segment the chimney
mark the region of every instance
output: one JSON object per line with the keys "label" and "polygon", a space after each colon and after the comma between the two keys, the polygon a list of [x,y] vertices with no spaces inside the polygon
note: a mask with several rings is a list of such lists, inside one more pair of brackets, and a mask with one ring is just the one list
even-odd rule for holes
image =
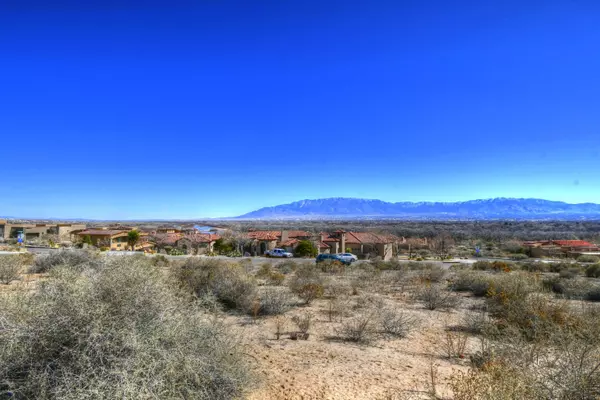
{"label": "chimney", "polygon": [[281,242],[285,242],[285,241],[289,240],[289,232],[286,230],[282,230],[281,233]]}
{"label": "chimney", "polygon": [[346,232],[342,230],[338,233],[340,233],[340,242],[341,248],[340,252],[343,253],[347,252],[346,251]]}

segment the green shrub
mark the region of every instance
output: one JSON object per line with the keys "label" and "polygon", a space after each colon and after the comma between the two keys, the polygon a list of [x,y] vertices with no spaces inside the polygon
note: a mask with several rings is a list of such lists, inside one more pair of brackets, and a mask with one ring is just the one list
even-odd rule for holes
{"label": "green shrub", "polygon": [[142,258],[120,258],[108,261],[102,268],[83,268],[84,274],[68,267],[54,267],[49,277],[36,291],[0,297],[0,321],[11,329],[0,330],[0,397],[7,392],[13,393],[15,399],[64,400],[86,399],[183,398],[224,400],[243,397],[250,380],[247,364],[233,334],[217,321],[207,319],[203,312],[180,295],[163,272]]}
{"label": "green shrub", "polygon": [[298,244],[294,250],[294,255],[297,257],[316,257],[318,253],[318,250],[312,241],[306,240],[301,240]]}
{"label": "green shrub", "polygon": [[582,255],[577,258],[577,261],[585,263],[596,263],[600,262],[600,258],[596,256],[590,255]]}
{"label": "green shrub", "polygon": [[522,254],[521,253],[517,254],[513,254],[510,256],[511,260],[516,261],[520,261],[525,260],[529,258],[526,254]]}
{"label": "green shrub", "polygon": [[559,277],[561,278],[568,279],[572,279],[580,275],[582,271],[578,268],[567,268],[569,269],[564,269],[559,272]]}
{"label": "green shrub", "polygon": [[487,261],[478,261],[473,264],[473,270],[485,271],[504,272],[510,272],[514,267],[512,264],[501,261],[495,261],[491,262]]}
{"label": "green shrub", "polygon": [[596,263],[587,267],[585,270],[585,275],[588,277],[596,278],[600,278],[600,263]]}

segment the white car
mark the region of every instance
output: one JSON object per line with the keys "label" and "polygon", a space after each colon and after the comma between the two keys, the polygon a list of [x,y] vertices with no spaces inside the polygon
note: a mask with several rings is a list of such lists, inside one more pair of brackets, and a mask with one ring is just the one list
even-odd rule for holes
{"label": "white car", "polygon": [[358,257],[355,255],[351,253],[340,253],[342,254],[338,254],[339,258],[346,262],[351,263],[357,261],[358,261]]}
{"label": "white car", "polygon": [[293,254],[285,251],[284,249],[276,248],[275,249],[264,252],[267,257],[272,257],[289,258],[293,257]]}

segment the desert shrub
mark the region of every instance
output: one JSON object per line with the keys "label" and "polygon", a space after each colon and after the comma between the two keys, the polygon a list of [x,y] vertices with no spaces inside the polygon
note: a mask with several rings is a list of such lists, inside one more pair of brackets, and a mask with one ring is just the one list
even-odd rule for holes
{"label": "desert shrub", "polygon": [[450,289],[456,291],[461,292],[468,291],[472,292],[475,296],[480,297],[485,296],[489,288],[489,277],[480,272],[477,272],[466,270],[456,272],[450,281]]}
{"label": "desert shrub", "polygon": [[285,279],[285,275],[279,272],[274,271],[269,275],[268,279],[268,283],[272,285],[278,286],[282,285]]}
{"label": "desert shrub", "polygon": [[520,254],[512,254],[510,257],[511,260],[516,261],[520,261],[525,260],[529,258],[526,254],[522,254],[518,253]]}
{"label": "desert shrub", "polygon": [[373,266],[373,267],[381,271],[390,270],[403,270],[407,269],[407,263],[394,259],[387,261],[380,260],[374,261],[370,261]]}
{"label": "desert shrub", "polygon": [[299,337],[305,340],[308,339],[309,333],[310,328],[312,324],[312,320],[313,316],[309,313],[302,313],[304,314],[292,316],[292,320],[298,328],[300,335],[297,334],[291,338],[297,338]]}
{"label": "desert shrub", "polygon": [[464,358],[467,346],[468,340],[468,336],[463,332],[457,331],[447,330],[441,339],[438,345],[439,350],[442,354],[444,356],[448,358]]}
{"label": "desert shrub", "polygon": [[222,260],[211,258],[188,258],[183,265],[175,270],[175,275],[178,281],[187,289],[193,293],[198,297],[201,297],[207,293],[211,293],[226,307],[230,309],[238,309],[246,312],[251,309],[254,301],[257,297],[257,289],[256,285],[239,265],[226,262]]}
{"label": "desert shrub", "polygon": [[588,263],[598,263],[600,262],[600,258],[596,256],[590,255],[582,255],[577,258],[578,263],[579,262]]}
{"label": "desert shrub", "polygon": [[30,273],[46,273],[56,266],[66,266],[75,270],[82,270],[89,267],[97,267],[100,263],[98,256],[91,252],[83,250],[60,250],[56,251],[53,251],[47,254],[37,256],[33,264],[30,269]]}
{"label": "desert shrub", "polygon": [[271,275],[272,271],[272,264],[268,262],[264,262],[260,267],[256,274],[256,277],[261,278],[267,278]]}
{"label": "desert shrub", "polygon": [[293,301],[291,294],[286,290],[281,290],[274,288],[265,288],[260,295],[258,301],[258,307],[256,311],[256,315],[279,315],[284,313],[291,308]]}
{"label": "desert shrub", "polygon": [[600,278],[600,263],[596,263],[587,267],[585,270],[585,275],[588,277],[596,278]]}
{"label": "desert shrub", "polygon": [[595,302],[600,302],[600,285],[593,285],[587,292],[584,298],[585,300]]}
{"label": "desert shrub", "polygon": [[408,336],[413,329],[417,326],[418,322],[417,318],[403,311],[386,309],[381,312],[381,326],[384,333],[395,337],[404,338]]}
{"label": "desert shrub", "polygon": [[487,271],[500,272],[510,272],[514,267],[512,264],[501,261],[495,261],[491,262],[487,261],[478,261],[473,264],[473,270]]}
{"label": "desert shrub", "polygon": [[297,257],[316,257],[318,253],[318,249],[312,241],[308,240],[301,240],[298,244],[294,250],[294,255]]}
{"label": "desert shrub", "polygon": [[465,314],[462,319],[461,326],[463,330],[472,334],[481,334],[487,331],[491,326],[493,322],[486,311],[482,310],[483,311],[471,311]]}
{"label": "desert shrub", "polygon": [[580,275],[581,271],[579,268],[569,268],[567,269],[562,269],[559,273],[559,277],[565,279],[572,279]]}
{"label": "desert shrub", "polygon": [[335,330],[342,340],[358,343],[369,343],[374,337],[374,316],[371,314],[362,314],[346,320],[342,323],[340,327]]}
{"label": "desert shrub", "polygon": [[431,283],[431,282],[438,283],[443,281],[447,275],[447,271],[438,264],[433,264],[429,263],[424,265],[418,276],[421,281]]}
{"label": "desert shrub", "polygon": [[0,255],[0,283],[8,285],[13,281],[20,279],[20,273],[23,267],[23,258],[19,255]]}
{"label": "desert shrub", "polygon": [[523,374],[521,370],[503,362],[496,362],[483,369],[472,369],[466,372],[459,371],[454,374],[450,380],[450,386],[455,400],[536,400],[543,398],[535,386],[532,378]]}
{"label": "desert shrub", "polygon": [[84,268],[83,274],[68,267],[53,267],[49,278],[34,292],[0,297],[0,318],[4,329],[0,330],[0,394],[8,392],[16,399],[34,399],[47,400],[60,399],[163,398],[225,399],[242,397],[250,380],[247,365],[233,335],[218,321],[208,320],[203,312],[178,293],[165,274],[145,259],[120,258],[107,262],[103,268]]}
{"label": "desert shrub", "polygon": [[546,263],[538,261],[530,261],[526,262],[522,262],[517,265],[519,265],[521,270],[531,272],[545,272],[549,270],[551,265],[550,263]]}
{"label": "desert shrub", "polygon": [[585,279],[562,279],[558,277],[554,277],[543,280],[544,287],[553,292],[567,299],[580,300],[588,300],[592,301],[593,296],[589,296],[599,286]]}
{"label": "desert shrub", "polygon": [[322,272],[335,274],[342,273],[345,271],[346,267],[344,264],[337,260],[324,260],[318,264],[318,266]]}
{"label": "desert shrub", "polygon": [[440,284],[428,284],[416,290],[415,297],[416,299],[424,303],[425,308],[432,310],[442,309],[443,310],[455,309],[460,304],[460,297],[449,291],[444,289]]}
{"label": "desert shrub", "polygon": [[298,266],[298,263],[292,260],[288,259],[287,259],[275,265],[275,268],[282,273],[286,275],[296,270]]}
{"label": "desert shrub", "polygon": [[562,270],[571,268],[576,267],[581,267],[581,265],[576,263],[561,261],[560,262],[542,263],[541,262],[538,264],[544,264],[547,268],[539,272],[545,272],[547,271],[556,273],[560,273]]}
{"label": "desert shrub", "polygon": [[163,255],[156,255],[149,259],[152,261],[150,261],[153,266],[164,267],[169,267],[170,265],[170,261]]}
{"label": "desert shrub", "polygon": [[308,304],[313,300],[323,296],[324,292],[324,282],[318,271],[314,265],[304,265],[296,270],[295,274],[290,281],[289,286],[292,292],[302,299]]}
{"label": "desert shrub", "polygon": [[168,254],[172,256],[181,256],[186,255],[186,252],[182,249],[174,247],[168,250]]}

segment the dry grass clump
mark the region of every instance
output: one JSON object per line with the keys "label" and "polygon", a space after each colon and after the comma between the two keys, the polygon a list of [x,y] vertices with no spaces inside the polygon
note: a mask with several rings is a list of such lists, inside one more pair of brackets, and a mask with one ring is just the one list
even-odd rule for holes
{"label": "dry grass clump", "polygon": [[20,273],[23,268],[24,262],[22,255],[0,255],[0,283],[8,285],[13,281],[20,279]]}
{"label": "dry grass clump", "polygon": [[53,267],[49,279],[41,283],[38,291],[0,296],[0,394],[17,399],[112,399],[117,398],[228,399],[241,397],[250,381],[248,370],[235,339],[219,322],[209,318],[183,295],[164,273],[144,259],[135,257],[120,257],[96,268],[83,268],[81,272],[67,266]]}
{"label": "dry grass clump", "polygon": [[382,330],[385,334],[400,338],[405,338],[419,325],[419,320],[414,316],[402,310],[398,310],[384,309],[381,313],[380,317]]}
{"label": "dry grass clump", "polygon": [[428,310],[450,310],[456,308],[460,303],[460,297],[444,288],[441,284],[427,284],[417,289],[413,296],[419,301],[421,301]]}
{"label": "dry grass clump", "polygon": [[286,288],[264,288],[260,294],[258,299],[256,299],[253,308],[254,315],[281,315],[290,309],[294,303],[293,296],[288,292]]}
{"label": "dry grass clump", "polygon": [[374,339],[376,318],[374,313],[364,313],[345,320],[336,330],[336,332],[342,340],[352,342],[365,344],[370,342]]}
{"label": "dry grass clump", "polygon": [[478,261],[473,264],[473,269],[482,271],[503,272],[509,272],[513,270],[515,266],[511,263],[509,263],[502,261],[492,261],[494,262],[486,261]]}
{"label": "dry grass clump", "polygon": [[228,309],[237,309],[246,312],[252,311],[255,300],[258,298],[257,291],[257,285],[238,264],[226,262],[227,261],[211,258],[189,258],[180,267],[175,270],[175,277],[185,288],[193,293],[198,297],[202,297],[209,293],[213,295]]}
{"label": "dry grass clump", "polygon": [[489,274],[477,271],[462,270],[456,272],[450,281],[450,289],[459,292],[470,292],[477,297],[482,297],[486,295],[490,286],[490,279]]}
{"label": "dry grass clump", "polygon": [[294,275],[290,281],[289,286],[290,290],[303,300],[307,304],[318,298],[322,297],[324,293],[324,285],[325,283],[318,270],[314,265],[306,264],[298,267]]}
{"label": "dry grass clump", "polygon": [[33,264],[30,269],[30,273],[46,273],[55,267],[60,266],[67,266],[70,268],[80,271],[87,268],[91,268],[99,266],[101,262],[97,254],[84,250],[63,249],[63,250],[56,251],[43,255],[37,256]]}

